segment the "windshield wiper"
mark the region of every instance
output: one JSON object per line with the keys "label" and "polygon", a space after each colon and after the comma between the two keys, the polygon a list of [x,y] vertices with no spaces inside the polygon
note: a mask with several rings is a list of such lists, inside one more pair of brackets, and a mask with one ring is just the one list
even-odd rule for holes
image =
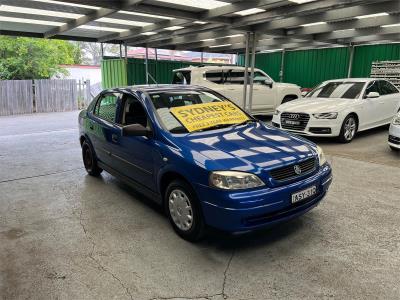
{"label": "windshield wiper", "polygon": [[206,131],[216,129],[224,128],[229,127],[235,124],[218,124],[216,125],[215,125],[205,128],[192,131],[190,133]]}
{"label": "windshield wiper", "polygon": [[250,123],[255,123],[259,121],[253,119],[249,119],[247,120],[237,124],[234,124],[234,127],[241,126],[239,125],[244,125]]}
{"label": "windshield wiper", "polygon": [[257,122],[257,120],[250,119],[243,122],[235,124],[219,124],[205,128],[193,131],[191,131],[191,133],[196,132],[209,131],[207,130],[219,129],[229,127],[231,126],[234,127],[241,125],[243,125],[249,123]]}

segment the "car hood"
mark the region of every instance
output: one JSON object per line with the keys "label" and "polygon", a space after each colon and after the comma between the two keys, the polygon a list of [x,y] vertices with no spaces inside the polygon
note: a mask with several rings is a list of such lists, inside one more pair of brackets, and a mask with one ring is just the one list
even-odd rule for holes
{"label": "car hood", "polygon": [[317,155],[314,144],[302,138],[294,136],[277,129],[267,126],[263,123],[252,123],[250,124],[198,133],[191,133],[183,135],[175,135],[175,141],[177,146],[181,148],[185,157],[192,160],[197,164],[211,171],[216,170],[233,170],[249,172],[259,174],[275,168],[294,163]]}
{"label": "car hood", "polygon": [[287,83],[283,83],[275,82],[277,83],[273,83],[278,87],[287,88],[295,88],[299,89],[300,92],[300,87],[298,85],[294,84]]}
{"label": "car hood", "polygon": [[301,113],[299,112],[310,113],[316,113],[337,112],[343,109],[348,107],[353,104],[354,100],[350,99],[336,98],[301,98],[303,99],[294,100],[287,103],[283,104],[278,107],[278,110],[282,112],[296,112]]}

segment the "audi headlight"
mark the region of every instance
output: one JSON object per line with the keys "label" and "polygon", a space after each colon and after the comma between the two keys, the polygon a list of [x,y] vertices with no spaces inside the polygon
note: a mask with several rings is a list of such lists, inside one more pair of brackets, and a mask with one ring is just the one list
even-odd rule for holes
{"label": "audi headlight", "polygon": [[400,114],[399,114],[395,116],[392,122],[393,125],[400,125]]}
{"label": "audi headlight", "polygon": [[279,115],[280,113],[280,111],[279,110],[275,110],[274,113],[274,115]]}
{"label": "audi headlight", "polygon": [[324,165],[327,161],[323,151],[321,147],[317,146],[317,151],[319,160],[319,164],[320,166]]}
{"label": "audi headlight", "polygon": [[216,187],[217,188],[231,190],[253,188],[263,186],[265,185],[263,181],[260,178],[253,174],[249,173],[234,171],[217,171],[211,173],[209,179],[210,186]]}
{"label": "audi headlight", "polygon": [[338,113],[336,112],[330,112],[328,113],[319,113],[313,114],[314,117],[318,119],[336,119],[338,115]]}

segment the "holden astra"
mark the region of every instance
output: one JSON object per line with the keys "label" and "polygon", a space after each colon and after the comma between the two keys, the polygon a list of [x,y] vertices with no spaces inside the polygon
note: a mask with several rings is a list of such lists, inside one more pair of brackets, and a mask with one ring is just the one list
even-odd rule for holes
{"label": "holden astra", "polygon": [[395,151],[400,151],[400,111],[393,119],[393,120],[390,126],[389,133],[388,142],[391,149]]}
{"label": "holden astra", "polygon": [[225,97],[207,88],[187,85],[159,85],[155,86],[136,86],[106,90],[100,93],[79,116],[80,140],[84,165],[89,175],[98,176],[104,170],[124,181],[149,198],[163,206],[175,231],[186,240],[195,241],[202,237],[208,227],[213,227],[228,232],[245,232],[287,220],[303,214],[317,205],[325,196],[332,179],[331,168],[327,162],[321,149],[311,142],[266,125],[253,118]]}
{"label": "holden astra", "polygon": [[295,100],[281,105],[276,110],[272,121],[273,126],[301,135],[329,137],[338,137],[341,142],[346,143],[351,142],[355,136],[357,132],[389,124],[400,107],[400,94],[398,89],[392,84],[386,80],[369,78],[361,79],[350,78],[348,79],[340,79],[325,81],[308,93],[306,97],[299,100]]}

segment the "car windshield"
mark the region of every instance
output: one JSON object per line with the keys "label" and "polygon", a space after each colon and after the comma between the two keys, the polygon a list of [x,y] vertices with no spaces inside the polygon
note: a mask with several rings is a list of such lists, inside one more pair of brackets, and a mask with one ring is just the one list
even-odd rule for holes
{"label": "car windshield", "polygon": [[254,121],[251,118],[232,102],[220,95],[207,91],[198,91],[192,90],[190,91],[175,90],[171,91],[166,91],[149,93],[152,102],[156,110],[158,118],[162,123],[165,129],[173,133],[183,133],[208,130],[236,125]]}
{"label": "car windshield", "polygon": [[306,97],[309,98],[338,98],[351,99],[355,99],[359,97],[366,82],[350,82],[336,81],[334,82],[322,83],[317,87],[310,92]]}

